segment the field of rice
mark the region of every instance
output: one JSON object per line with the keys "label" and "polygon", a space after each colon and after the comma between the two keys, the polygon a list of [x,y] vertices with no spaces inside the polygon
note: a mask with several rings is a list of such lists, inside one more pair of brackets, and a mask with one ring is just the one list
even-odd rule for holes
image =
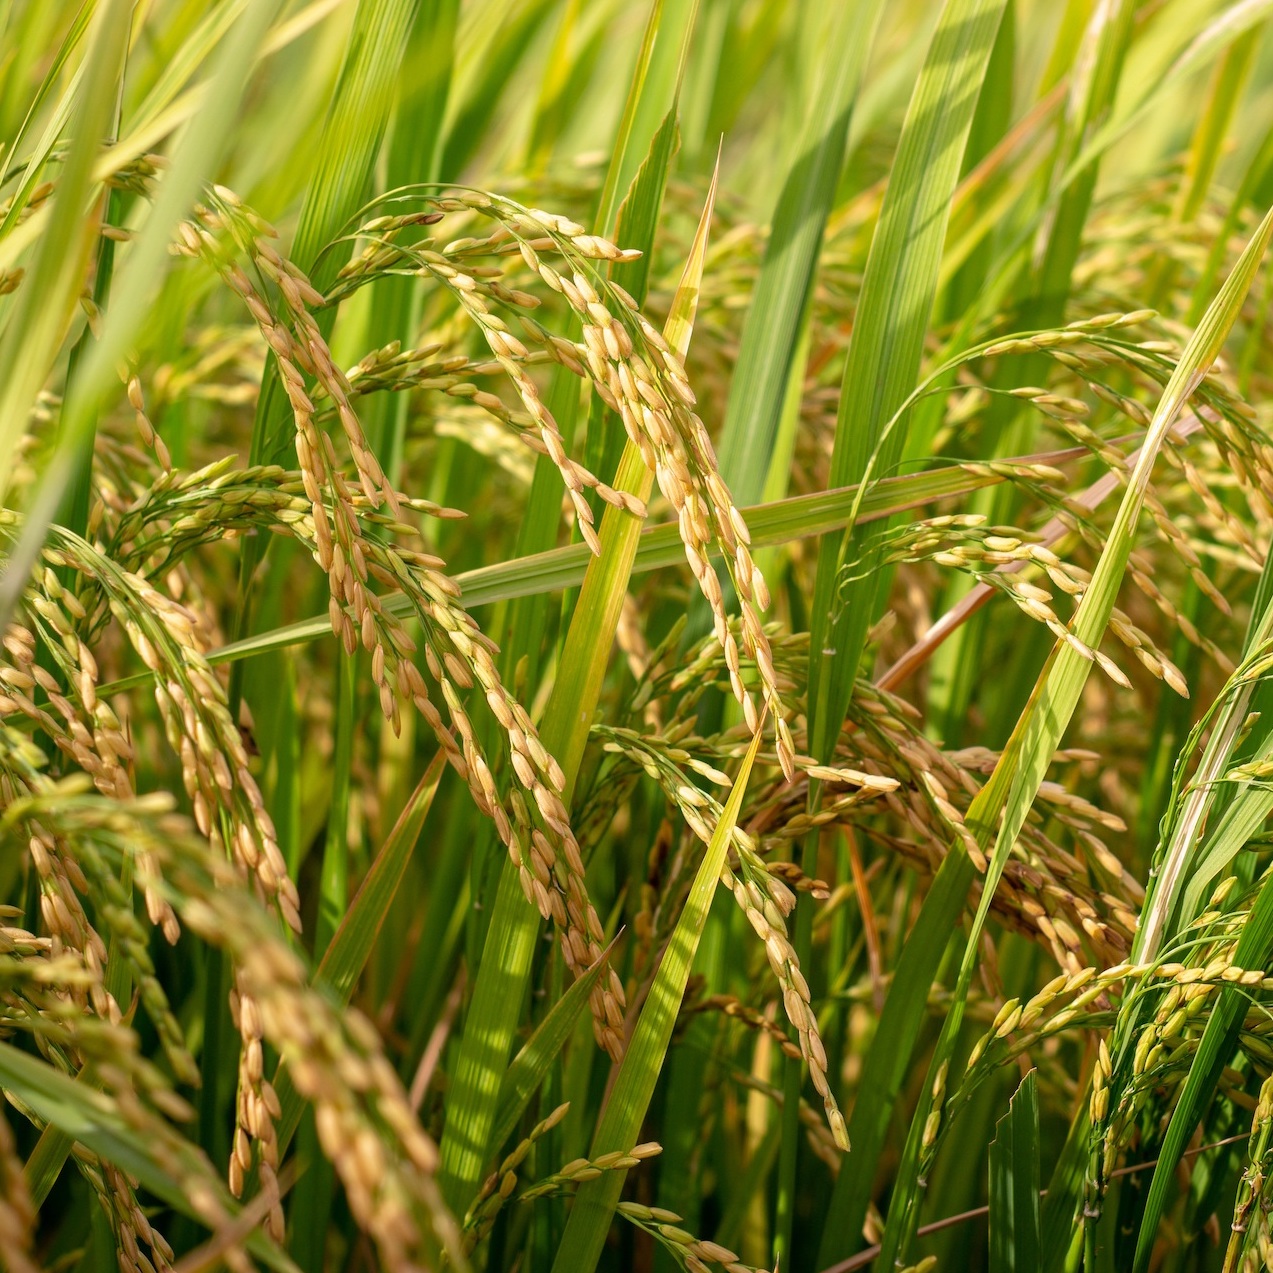
{"label": "field of rice", "polygon": [[930,1273],[1250,1273],[1273,1268],[1273,271],[1273,0],[0,0],[0,1268],[10,1273],[413,1273]]}

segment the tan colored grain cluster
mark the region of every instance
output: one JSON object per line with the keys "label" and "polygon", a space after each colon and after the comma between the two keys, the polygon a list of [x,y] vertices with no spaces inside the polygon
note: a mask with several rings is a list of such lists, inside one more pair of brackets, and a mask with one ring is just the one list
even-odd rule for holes
{"label": "tan colored grain cluster", "polygon": [[[363,281],[390,267],[410,265],[446,285],[476,324],[515,388],[547,454],[561,472],[581,534],[596,553],[600,549],[584,490],[593,489],[604,501],[643,517],[642,501],[607,486],[569,458],[559,429],[526,371],[531,351],[492,307],[491,300],[523,311],[539,303],[531,294],[490,280],[499,268],[470,264],[457,268],[455,258],[515,249],[540,283],[563,297],[581,321],[583,340],[577,345],[554,336],[524,313],[518,313],[523,335],[575,374],[590,380],[597,394],[617,414],[675,512],[689,565],[713,612],[715,632],[725,652],[733,692],[754,731],[761,716],[742,678],[739,645],[730,628],[723,593],[709,557],[720,550],[740,605],[743,653],[756,665],[763,702],[774,722],[783,772],[794,775],[794,751],[760,614],[769,605],[768,591],[750,553],[748,530],[720,474],[709,435],[693,409],[695,400],[680,359],[623,289],[589,266],[591,261],[626,261],[632,255],[565,218],[476,192],[459,191],[430,201],[442,213],[474,211],[498,221],[496,231],[484,239],[464,238],[435,250],[431,243],[406,248],[393,237],[422,217],[376,218],[362,228],[374,241],[344,272],[345,279]],[[550,263],[551,253],[565,258],[565,269]]]}
{"label": "tan colored grain cluster", "polygon": [[[583,866],[561,795],[565,777],[544,748],[526,711],[502,684],[492,658],[495,648],[459,602],[459,591],[438,557],[400,543],[392,548],[367,537],[359,519],[386,504],[392,516],[388,528],[410,535],[413,529],[400,521],[404,499],[393,490],[367,445],[351,401],[350,381],[335,365],[309,307],[325,303],[300,272],[270,246],[271,228],[226,191],[218,191],[220,206],[183,230],[183,251],[211,260],[248,306],[275,354],[295,422],[297,451],[310,516],[290,523],[293,533],[311,532],[313,556],[329,579],[331,624],[350,655],[361,645],[369,654],[383,714],[396,730],[400,727],[399,701],[411,701],[429,723],[452,764],[467,781],[476,804],[492,820],[517,867],[526,897],[560,928],[566,964],[578,974],[603,957],[601,927],[584,885]],[[511,765],[519,787],[503,800],[475,733],[462,695],[477,685],[508,739]],[[410,595],[427,636],[422,654],[448,708],[450,727],[445,724],[414,661],[418,645],[371,584]],[[616,1058],[622,1050],[622,988],[613,973],[596,986],[591,997],[598,1040]],[[357,497],[344,480],[329,436],[317,430],[315,405],[305,385],[308,373],[333,405],[350,449],[360,489]],[[224,250],[217,233],[236,229],[258,267],[274,283],[281,318]]]}
{"label": "tan colored grain cluster", "polygon": [[648,1206],[633,1202],[619,1203],[618,1211],[625,1219],[653,1236],[687,1273],[709,1273],[714,1269],[724,1269],[726,1273],[765,1273],[741,1262],[739,1254],[716,1242],[699,1239],[681,1227],[682,1216],[665,1208]]}
{"label": "tan colored grain cluster", "polygon": [[[827,1076],[827,1058],[810,1000],[810,991],[787,931],[787,920],[795,906],[795,895],[785,882],[771,874],[747,832],[735,827],[731,837],[730,863],[722,872],[722,883],[731,891],[763,945],[766,957],[780,987],[784,1009],[797,1034],[800,1050],[809,1068],[811,1080],[824,1102],[828,1121],[837,1144],[848,1150],[847,1130]],[[681,748],[662,745],[629,731],[598,726],[607,750],[636,761],[647,774],[659,782],[700,842],[709,843],[724,811],[720,803],[692,783],[680,765],[715,783],[729,783],[727,775]],[[640,936],[654,932],[653,920],[644,922]],[[876,790],[890,785],[877,783]]]}
{"label": "tan colored grain cluster", "polygon": [[37,1273],[38,1265],[32,1255],[32,1240],[35,1228],[36,1214],[25,1179],[22,1159],[18,1156],[12,1133],[6,1118],[0,1112],[0,1250],[4,1251],[9,1273]]}

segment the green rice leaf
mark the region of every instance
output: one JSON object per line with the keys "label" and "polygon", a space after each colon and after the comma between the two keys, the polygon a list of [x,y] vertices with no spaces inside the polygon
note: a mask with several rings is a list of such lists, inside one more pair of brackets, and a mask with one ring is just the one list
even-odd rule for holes
{"label": "green rice leaf", "polygon": [[834,201],[843,162],[851,112],[881,6],[880,0],[847,1],[834,7],[820,65],[822,77],[804,128],[791,153],[791,161],[777,201],[760,271],[750,302],[718,448],[721,473],[739,505],[757,503],[761,498],[800,330],[817,267],[824,228]]}
{"label": "green rice leaf", "polygon": [[[86,69],[81,65],[71,77],[60,97],[32,153],[24,158],[22,175],[0,227],[0,240],[10,233],[29,204],[31,194],[41,178],[50,155],[63,134],[70,117]],[[86,32],[95,9],[90,0],[84,0],[59,47],[32,100],[22,124],[5,151],[0,166],[0,185],[6,184],[15,166],[15,156],[22,153],[27,134],[34,126]]]}
{"label": "green rice leaf", "polygon": [[[492,1148],[502,1145],[513,1131],[535,1092],[547,1076],[552,1065],[584,1016],[591,991],[606,963],[601,959],[564,991],[511,1062],[500,1085],[499,1108],[490,1137]],[[607,949],[607,956],[614,947],[612,943]]]}
{"label": "green rice leaf", "polygon": [[106,0],[95,9],[87,37],[88,45],[82,70],[83,78],[70,116],[71,142],[60,169],[57,192],[32,265],[0,341],[0,501],[7,497],[13,470],[14,450],[72,323],[85,270],[98,231],[93,219],[83,216],[94,188],[94,165],[101,139],[109,134],[128,31],[128,6],[121,0]]}
{"label": "green rice leaf", "polygon": [[[389,120],[401,65],[420,0],[359,0],[342,67],[331,99],[320,142],[313,157],[313,169],[291,249],[292,258],[320,291],[330,285],[344,261],[337,252],[324,252],[367,200],[374,167]],[[275,463],[292,451],[292,426],[278,388],[277,373],[271,370],[262,386],[252,441],[252,462]],[[318,315],[319,326],[329,332],[335,314],[326,309]],[[254,566],[255,552],[247,555]]]}
{"label": "green rice leaf", "polygon": [[1025,1077],[1011,1100],[1008,1113],[996,1124],[996,1136],[989,1149],[990,1237],[990,1273],[1026,1273],[1040,1268],[1039,1209],[1040,1177],[1039,1154],[1039,1117],[1036,1072],[1032,1069]]}
{"label": "green rice leaf", "polygon": [[[977,99],[977,90],[990,55],[1003,9],[1002,0],[948,0],[911,100],[867,264],[843,381],[829,485],[846,487],[877,473],[888,476],[905,447],[905,419],[896,428],[884,428],[918,381],[923,342],[934,300],[947,217]],[[883,571],[866,568],[848,588],[840,588],[839,572],[854,542],[859,556],[873,544],[872,531],[852,531],[825,539],[820,550],[812,614],[810,681],[810,748],[814,755],[825,758],[841,724],[869,626],[874,621]]]}
{"label": "green rice leaf", "polygon": [[[253,0],[221,50],[212,73],[205,110],[191,124],[158,193],[144,229],[113,285],[98,339],[88,344],[77,363],[64,408],[57,444],[31,500],[20,545],[10,561],[0,593],[0,619],[9,613],[75,472],[90,454],[100,405],[118,377],[118,368],[137,336],[167,262],[168,247],[179,219],[188,211],[203,184],[214,171],[264,32],[278,7],[278,0]],[[17,394],[33,393],[48,369],[48,354],[40,352],[38,341],[63,341],[64,330],[56,326],[59,288],[78,287],[77,263],[82,272],[84,262],[72,254],[69,259],[36,267],[42,273],[62,272],[62,282],[47,281],[54,298],[25,333],[18,312],[6,334],[23,333],[24,348],[14,351],[23,367],[5,386]],[[63,198],[84,200],[103,124],[90,112],[101,109],[108,87],[94,79],[86,81],[82,106],[48,235],[60,234],[59,218],[80,215],[79,206],[62,207]],[[108,61],[121,55],[110,36],[94,54]],[[20,414],[5,419],[24,420],[31,407],[14,398],[4,404]],[[111,15],[109,4],[100,11],[106,22],[123,22],[122,14]],[[35,295],[36,279],[22,292],[23,302]],[[0,370],[11,343],[0,340]],[[0,454],[7,445],[0,425]],[[26,376],[36,377],[23,389]]]}

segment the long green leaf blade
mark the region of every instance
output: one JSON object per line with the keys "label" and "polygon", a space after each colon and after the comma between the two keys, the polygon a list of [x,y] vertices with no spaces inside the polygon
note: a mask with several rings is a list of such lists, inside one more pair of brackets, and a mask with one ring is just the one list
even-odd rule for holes
{"label": "long green leaf blade", "polygon": [[1008,1114],[996,1124],[996,1136],[990,1147],[989,1164],[989,1195],[990,1273],[1027,1273],[1040,1267],[1039,1162],[1039,1117],[1036,1072],[1032,1070],[1026,1076],[1011,1100]]}
{"label": "long green leaf blade", "polygon": [[[977,99],[977,92],[1004,8],[1001,0],[947,0],[911,101],[868,261],[844,375],[829,485],[844,486],[863,481],[871,473],[889,475],[905,444],[905,427],[885,431],[886,425],[917,383],[924,339],[934,301],[948,213]],[[810,673],[810,747],[815,756],[824,757],[838,731],[858,668],[867,631],[874,620],[881,574],[877,569],[862,571],[856,583],[839,592],[837,576],[849,550],[849,534],[825,539],[820,551],[813,606]]]}

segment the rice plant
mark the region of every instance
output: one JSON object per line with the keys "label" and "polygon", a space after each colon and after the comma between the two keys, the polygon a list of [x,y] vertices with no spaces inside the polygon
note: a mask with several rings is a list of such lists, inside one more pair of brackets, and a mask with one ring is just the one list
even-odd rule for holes
{"label": "rice plant", "polygon": [[0,4],[0,1269],[35,1270],[743,1271],[958,1270],[1089,1273],[1273,1269],[1273,438],[1273,54],[1270,0],[154,0]]}

